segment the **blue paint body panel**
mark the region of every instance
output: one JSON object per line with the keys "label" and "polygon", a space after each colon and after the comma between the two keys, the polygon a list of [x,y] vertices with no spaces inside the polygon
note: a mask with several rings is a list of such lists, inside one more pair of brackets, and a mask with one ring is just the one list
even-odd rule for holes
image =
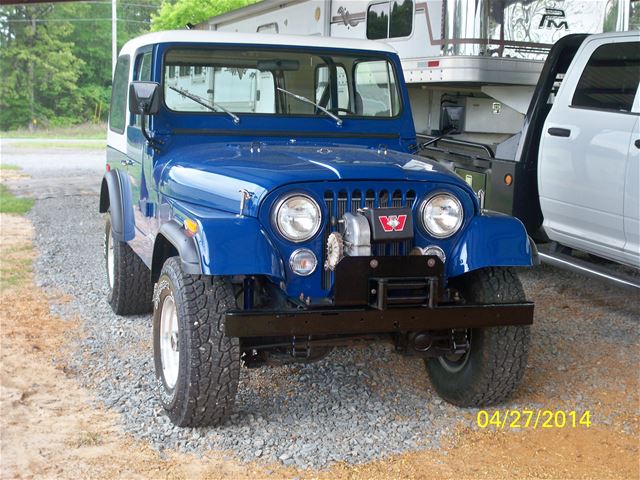
{"label": "blue paint body panel", "polygon": [[[199,224],[195,239],[203,274],[233,276],[264,275],[282,288],[288,296],[298,298],[301,294],[318,302],[332,298],[331,274],[323,270],[327,234],[336,227],[330,223],[338,198],[344,198],[352,208],[389,206],[391,197],[411,208],[414,216],[414,246],[438,245],[446,253],[445,276],[451,278],[479,268],[494,266],[531,266],[530,246],[524,227],[517,219],[501,215],[481,214],[477,200],[471,188],[457,176],[437,164],[410,154],[417,142],[400,62],[396,55],[382,53],[393,65],[398,78],[402,109],[396,118],[345,118],[342,127],[326,116],[284,116],[241,114],[241,123],[237,125],[224,113],[177,113],[164,107],[150,119],[150,134],[162,144],[157,152],[145,144],[132,115],[127,130],[127,154],[108,148],[107,162],[127,173],[133,186],[124,207],[136,213],[128,217],[135,224],[136,238],[129,245],[151,266],[154,244],[161,226],[168,221],[182,223],[187,217]],[[277,232],[271,221],[271,213],[276,201],[293,192],[303,193],[315,199],[322,211],[322,225],[316,237],[303,243],[290,243]],[[464,211],[463,225],[455,235],[446,239],[433,239],[423,228],[418,212],[422,201],[433,192],[447,192],[459,198]],[[289,266],[289,256],[301,246],[313,250],[319,261],[318,268],[309,276],[303,277],[293,274]],[[152,80],[162,82],[162,57],[171,44],[153,46]],[[409,254],[405,246],[376,248],[374,255]],[[240,213],[240,189],[252,193]],[[130,161],[128,167],[121,167],[122,160]]]}

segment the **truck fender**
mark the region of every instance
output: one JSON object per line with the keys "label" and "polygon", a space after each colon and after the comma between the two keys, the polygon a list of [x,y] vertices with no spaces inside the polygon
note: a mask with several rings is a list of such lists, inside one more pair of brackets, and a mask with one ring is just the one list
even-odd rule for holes
{"label": "truck fender", "polygon": [[102,181],[99,208],[100,213],[110,212],[112,233],[114,240],[124,242],[132,240],[135,236],[135,224],[133,208],[131,187],[127,175],[122,173],[116,168],[105,173]]}
{"label": "truck fender", "polygon": [[532,266],[534,262],[534,252],[532,248],[533,243],[527,234],[523,224],[518,219],[505,215],[491,212],[473,218],[451,251],[450,256],[446,263],[447,277],[454,277],[475,270],[487,267],[517,267]]}
{"label": "truck fender", "polygon": [[254,217],[244,216],[240,217],[232,214],[224,214],[214,218],[201,218],[202,234],[197,235],[204,274],[212,275],[264,275],[277,280],[285,280],[284,266],[281,256],[262,227],[258,219]]}
{"label": "truck fender", "polygon": [[201,267],[200,256],[196,242],[194,238],[187,235],[181,225],[174,221],[168,221],[161,226],[155,239],[154,243],[152,259],[152,278],[154,282],[159,278],[161,269],[166,259],[177,254],[180,258],[183,270],[186,274],[199,275],[203,273]]}

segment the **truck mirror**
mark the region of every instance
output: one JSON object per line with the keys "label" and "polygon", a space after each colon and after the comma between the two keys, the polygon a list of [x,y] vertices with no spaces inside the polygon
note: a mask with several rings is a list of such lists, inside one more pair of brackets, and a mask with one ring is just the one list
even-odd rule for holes
{"label": "truck mirror", "polygon": [[130,113],[136,114],[153,115],[159,111],[160,103],[160,86],[157,82],[139,81],[130,82],[129,91],[129,109]]}

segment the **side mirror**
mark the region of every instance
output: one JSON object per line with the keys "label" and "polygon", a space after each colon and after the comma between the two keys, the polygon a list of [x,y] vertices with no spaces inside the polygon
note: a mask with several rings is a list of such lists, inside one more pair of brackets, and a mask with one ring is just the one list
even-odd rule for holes
{"label": "side mirror", "polygon": [[160,96],[161,92],[159,84],[155,82],[139,81],[130,82],[129,91],[129,109],[130,113],[137,114],[151,115],[155,114],[159,111],[160,103]]}

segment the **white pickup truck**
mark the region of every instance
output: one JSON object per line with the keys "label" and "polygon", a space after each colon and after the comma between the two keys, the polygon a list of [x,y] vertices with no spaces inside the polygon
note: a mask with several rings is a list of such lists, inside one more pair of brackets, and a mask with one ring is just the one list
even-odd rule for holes
{"label": "white pickup truck", "polygon": [[[595,275],[635,289],[640,288],[640,191],[640,35],[637,31],[593,35],[570,35],[558,41],[549,53],[526,116],[523,130],[497,147],[495,153],[491,147],[458,140],[452,135],[430,139],[422,145],[422,154],[447,165],[463,177],[477,191],[482,190],[486,208],[505,212],[521,219],[532,237],[538,242],[540,259],[545,262]],[[618,263],[631,268],[619,268]]]}

